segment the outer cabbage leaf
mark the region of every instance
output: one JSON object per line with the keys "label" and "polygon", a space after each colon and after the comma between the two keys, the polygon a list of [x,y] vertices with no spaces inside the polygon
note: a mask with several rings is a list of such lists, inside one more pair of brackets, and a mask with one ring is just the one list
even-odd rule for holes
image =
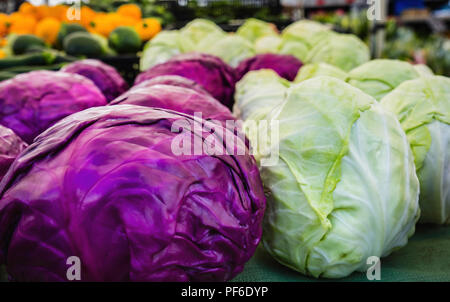
{"label": "outer cabbage leaf", "polygon": [[165,62],[169,60],[173,57],[179,54],[187,52],[192,51],[195,47],[191,40],[187,39],[176,30],[170,31],[162,31],[151,40],[147,42],[144,48],[140,61],[140,70],[144,71],[154,66]]}
{"label": "outer cabbage leaf", "polygon": [[10,129],[0,125],[0,181],[6,173],[12,163],[15,159],[28,145]]}
{"label": "outer cabbage leaf", "polygon": [[106,99],[98,88],[91,80],[81,75],[62,72],[42,71],[28,72],[30,73],[21,74],[9,80],[0,83],[0,124],[11,129],[27,143],[31,143],[36,136],[62,118],[79,111],[95,106],[101,106],[106,105]]}
{"label": "outer cabbage leaf", "polygon": [[221,58],[224,62],[228,63],[231,67],[237,67],[240,62],[255,55],[255,51],[252,44],[244,38],[235,34],[229,34],[214,43],[208,43],[208,47],[201,49],[196,49],[199,51],[214,55]]}
{"label": "outer cabbage leaf", "polygon": [[95,85],[99,88],[105,97],[108,102],[112,100],[118,96],[123,93],[128,89],[128,85],[115,68],[104,63],[98,60],[90,59],[82,60],[67,65],[62,68],[61,71],[70,73],[74,73],[79,74],[88,78],[93,81]]}
{"label": "outer cabbage leaf", "polygon": [[316,32],[304,32],[292,33],[291,31],[283,32],[281,44],[279,46],[278,53],[283,54],[289,54],[295,56],[303,62],[307,60],[309,51],[316,45],[322,43],[328,36],[333,35],[337,35],[332,31],[323,29]]}
{"label": "outer cabbage leaf", "polygon": [[235,103],[233,110],[234,114],[238,117],[244,120],[261,120],[275,107],[283,101],[290,82],[280,77],[273,70],[265,69],[254,71],[249,72],[236,84]]}
{"label": "outer cabbage leaf", "polygon": [[254,45],[255,51],[257,54],[266,53],[277,53],[282,40],[280,36],[266,36],[260,38],[256,40]]}
{"label": "outer cabbage leaf", "polygon": [[260,38],[270,36],[278,36],[278,31],[275,25],[264,21],[253,18],[249,18],[237,29],[236,34],[245,38],[253,43]]}
{"label": "outer cabbage leaf", "polygon": [[415,69],[410,63],[398,60],[378,59],[366,63],[350,71],[348,83],[362,90],[366,93],[372,96],[379,101],[383,97],[403,82],[409,80],[419,77],[419,73]]}
{"label": "outer cabbage leaf", "polygon": [[196,113],[201,113],[204,119],[211,119],[224,122],[224,127],[227,120],[231,121],[235,120],[229,109],[223,105],[211,96],[205,93],[201,93],[189,88],[164,84],[157,84],[147,87],[136,87],[123,94],[110,103],[111,105],[126,104],[168,109],[192,115]]}
{"label": "outer cabbage leaf", "polygon": [[320,23],[315,21],[307,20],[301,20],[291,24],[284,29],[282,33],[284,35],[290,35],[299,37],[307,41],[312,39],[318,33],[322,31],[329,31],[329,26]]}
{"label": "outer cabbage leaf", "polygon": [[213,22],[209,20],[205,19],[195,19],[184,26],[180,31],[181,35],[186,39],[190,41],[192,45],[197,45],[205,40],[209,40],[210,44],[211,43],[215,42],[211,40],[212,37],[216,37],[225,36],[226,33],[218,26]]}
{"label": "outer cabbage leaf", "polygon": [[394,115],[384,110],[374,99],[342,81],[331,77],[317,77],[292,86],[289,90],[285,101],[268,114],[270,118],[279,120],[279,150],[280,158],[277,165],[262,167],[261,175],[265,186],[269,192],[264,224],[263,243],[267,250],[281,263],[300,272],[317,277],[336,278],[346,276],[356,270],[365,271],[368,256],[385,256],[406,244],[408,237],[414,233],[414,227],[419,215],[418,200],[419,186],[410,149],[405,135]]}
{"label": "outer cabbage leaf", "polygon": [[135,84],[163,75],[176,75],[184,77],[194,81],[199,84],[214,97],[230,109],[233,103],[233,98],[235,83],[235,70],[229,66],[219,58],[208,54],[192,53],[186,53],[175,57],[165,63],[157,65],[142,73],[135,79]]}
{"label": "outer cabbage leaf", "polygon": [[356,36],[349,34],[332,34],[326,36],[324,39],[311,48],[305,61],[305,62],[309,63],[324,62],[338,67],[345,71],[348,71],[370,60],[370,55],[368,47]]}
{"label": "outer cabbage leaf", "polygon": [[142,82],[130,88],[130,90],[150,87],[156,85],[168,85],[187,88],[194,90],[201,94],[205,94],[211,97],[211,94],[206,91],[201,85],[187,78],[181,76],[173,75],[164,75],[162,76],[158,76]]}
{"label": "outer cabbage leaf", "polygon": [[347,73],[335,66],[324,63],[316,63],[312,64],[309,64],[302,66],[293,82],[301,82],[308,79],[319,76],[328,76],[340,79],[341,80],[346,81],[348,77]]}
{"label": "outer cabbage leaf", "polygon": [[[241,271],[245,263],[253,254],[260,240],[265,201],[258,169],[252,157],[248,155],[236,155],[229,145],[224,146],[223,137],[235,134],[217,125],[215,134],[192,132],[192,126],[213,125],[173,111],[130,105],[116,105],[89,109],[66,118],[38,137],[33,145],[26,149],[16,161],[0,185],[0,264],[5,263],[10,277],[17,281],[66,281],[67,258],[76,254],[82,262],[81,281],[220,281],[229,280]],[[223,155],[174,155],[171,146],[173,139],[181,134],[171,131],[176,120],[188,124],[184,131],[200,139],[193,139],[194,147],[208,138],[229,151]]]}
{"label": "outer cabbage leaf", "polygon": [[253,70],[266,69],[271,69],[275,71],[278,75],[290,81],[294,80],[302,64],[296,57],[290,55],[268,54],[260,54],[245,60],[240,63],[236,69],[237,80],[239,80],[248,72]]}
{"label": "outer cabbage leaf", "polygon": [[423,64],[416,64],[412,66],[414,67],[414,68],[420,76],[430,76],[434,75],[433,71],[427,65]]}
{"label": "outer cabbage leaf", "polygon": [[381,100],[381,104],[386,108],[396,114],[407,136],[414,155],[415,164],[420,183],[420,205],[422,212],[420,222],[441,224],[450,222],[450,144],[450,79],[439,76],[428,76],[404,82]]}

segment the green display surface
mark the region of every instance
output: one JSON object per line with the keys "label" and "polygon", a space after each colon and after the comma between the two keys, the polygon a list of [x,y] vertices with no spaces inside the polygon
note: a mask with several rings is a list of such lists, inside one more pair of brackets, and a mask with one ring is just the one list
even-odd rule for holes
{"label": "green display surface", "polygon": [[[393,253],[387,257],[381,259],[381,281],[390,282],[415,281],[450,281],[450,226],[443,227],[420,225],[416,227],[416,232],[405,247]],[[341,279],[316,279],[305,276],[280,264],[269,255],[261,245],[260,245],[252,259],[246,265],[245,270],[232,281],[238,282],[299,282],[332,281],[346,281],[361,282],[368,281],[365,273],[356,272],[345,278]]]}

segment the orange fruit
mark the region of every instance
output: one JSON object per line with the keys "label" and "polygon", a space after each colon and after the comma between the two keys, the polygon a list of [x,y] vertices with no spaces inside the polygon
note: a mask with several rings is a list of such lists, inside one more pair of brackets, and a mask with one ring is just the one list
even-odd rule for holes
{"label": "orange fruit", "polygon": [[96,16],[96,12],[89,7],[87,6],[82,6],[81,9],[81,18],[80,23],[83,27],[88,28],[90,23]]}
{"label": "orange fruit", "polygon": [[56,42],[59,31],[61,26],[61,22],[57,19],[52,17],[48,17],[43,19],[37,24],[35,32],[35,35],[41,38],[47,43],[51,45],[52,45]]}
{"label": "orange fruit", "polygon": [[158,19],[152,18],[146,18],[134,26],[135,29],[143,41],[145,41],[149,40],[155,36],[155,35],[161,31],[161,25]]}
{"label": "orange fruit", "polygon": [[142,13],[141,9],[138,5],[134,4],[123,4],[125,5],[121,5],[117,10],[117,13],[121,15],[131,17],[135,19],[141,19],[142,17]]}
{"label": "orange fruit", "polygon": [[2,59],[6,57],[6,52],[1,49],[0,50],[0,59]]}
{"label": "orange fruit", "polygon": [[39,20],[43,19],[50,16],[50,7],[49,7],[45,5],[43,5],[35,7],[36,13],[36,19]]}
{"label": "orange fruit", "polygon": [[2,37],[6,36],[8,32],[9,22],[9,16],[5,14],[1,13],[0,14],[0,37]]}
{"label": "orange fruit", "polygon": [[15,12],[17,13],[12,13],[9,18],[9,33],[22,34],[30,34],[34,33],[35,28],[36,24],[36,20],[32,15],[19,13],[20,12]]}
{"label": "orange fruit", "polygon": [[23,2],[25,3],[21,4],[18,11],[21,13],[26,14],[36,15],[37,11],[35,6],[28,2]]}

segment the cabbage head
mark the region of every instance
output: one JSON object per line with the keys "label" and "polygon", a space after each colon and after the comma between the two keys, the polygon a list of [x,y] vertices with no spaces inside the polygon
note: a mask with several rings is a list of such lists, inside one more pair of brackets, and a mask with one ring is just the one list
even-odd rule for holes
{"label": "cabbage head", "polygon": [[96,85],[89,79],[81,75],[63,72],[58,72],[42,70],[20,74],[13,78],[0,83],[0,124],[14,131],[26,143],[31,144],[34,138],[48,128],[61,119],[76,112],[95,106],[103,106],[107,104],[105,97]]}
{"label": "cabbage head", "polygon": [[370,53],[368,48],[365,43],[356,36],[351,34],[330,34],[325,37],[314,45],[309,51],[305,62],[310,63],[317,63],[321,62],[333,65],[345,71],[349,71],[354,68],[370,60]]}
{"label": "cabbage head", "polygon": [[261,167],[261,176],[268,195],[267,206],[263,227],[263,244],[272,256],[281,263],[304,274],[316,277],[335,278],[345,277],[355,271],[365,271],[367,258],[371,256],[383,257],[407,244],[408,238],[415,232],[415,224],[419,216],[418,196],[419,184],[415,171],[413,157],[405,134],[395,116],[366,94],[338,79],[322,76],[293,85],[289,88],[285,100],[268,115],[270,119],[279,121],[279,159],[277,165]]}
{"label": "cabbage head", "polygon": [[422,214],[419,222],[441,224],[450,223],[450,79],[442,76],[430,76],[404,82],[381,100],[381,104],[387,109],[396,114],[407,136],[413,152],[417,173],[420,183],[420,195],[419,200]]}
{"label": "cabbage head", "polygon": [[243,120],[255,120],[255,121],[263,119],[272,109],[283,101],[287,90],[290,85],[290,82],[280,77],[275,71],[268,69],[260,69],[262,70],[250,71],[236,84],[235,101],[233,111],[235,115]]}
{"label": "cabbage head", "polygon": [[208,46],[202,49],[197,49],[200,51],[217,56],[227,63],[233,67],[237,67],[240,62],[255,55],[255,51],[252,43],[240,36],[235,34],[229,34],[214,43],[208,43]]}
{"label": "cabbage head", "polygon": [[304,32],[294,33],[290,31],[283,32],[282,36],[282,40],[279,46],[278,51],[279,54],[289,54],[295,56],[304,63],[308,58],[308,54],[311,49],[316,45],[320,43],[324,40],[331,35],[336,35],[336,33],[325,28],[322,30],[318,31],[313,34],[309,32],[308,33]]}
{"label": "cabbage head", "polygon": [[362,90],[366,93],[372,96],[378,101],[387,94],[403,82],[409,80],[419,77],[419,74],[413,66],[413,65],[405,61],[384,59],[377,59],[368,62],[357,67],[349,72],[349,78],[348,83]]}
{"label": "cabbage head", "polygon": [[[234,155],[237,144],[244,146],[240,135],[214,124],[214,135],[207,131],[196,131],[194,127],[213,126],[210,122],[170,110],[132,105],[116,105],[93,108],[74,114],[58,123],[44,133],[16,159],[0,186],[0,266],[5,263],[10,279],[17,281],[67,281],[68,257],[77,256],[82,264],[80,281],[226,281],[240,273],[259,243],[262,231],[261,224],[265,206],[265,199],[258,169],[252,156],[248,155],[248,150],[242,155]],[[175,137],[187,135],[196,150],[205,141],[227,151],[222,155],[209,155],[207,151],[191,154],[175,154],[172,147]],[[224,137],[235,138],[236,144],[234,148],[225,143]],[[183,129],[181,134],[173,129]]]}
{"label": "cabbage head", "polygon": [[236,79],[235,70],[218,57],[212,55],[201,53],[185,53],[174,57],[167,62],[157,65],[138,75],[135,81],[136,85],[147,80],[152,79],[156,77],[168,75],[175,75],[184,77],[193,81],[199,84],[215,98],[230,109],[234,102],[233,98]]}
{"label": "cabbage head", "polygon": [[193,51],[195,47],[192,41],[183,36],[179,31],[175,30],[169,31],[162,31],[153,38],[152,40],[148,41],[144,47],[140,61],[140,70],[144,71],[155,65],[166,62],[176,55],[186,52]]}
{"label": "cabbage head", "polygon": [[245,38],[253,43],[260,38],[270,36],[278,36],[278,31],[275,25],[264,21],[253,18],[249,18],[237,29],[236,34]]}
{"label": "cabbage head", "polygon": [[180,32],[184,39],[190,41],[192,45],[197,45],[205,40],[209,40],[210,44],[214,42],[211,38],[226,34],[221,28],[212,21],[206,19],[202,19],[198,18],[191,21],[184,26],[180,31]]}
{"label": "cabbage head", "polygon": [[206,91],[201,85],[194,81],[184,77],[176,75],[164,75],[160,76],[145,80],[129,89],[131,90],[150,87],[156,85],[168,85],[187,88],[197,91],[198,93],[205,94],[209,96],[212,95]]}
{"label": "cabbage head", "polygon": [[124,92],[128,89],[128,85],[115,68],[106,64],[101,61],[93,59],[87,59],[74,62],[63,67],[60,71],[71,73],[75,73],[86,77],[93,81],[96,86],[100,89],[108,102],[112,100]]}
{"label": "cabbage head", "polygon": [[301,82],[308,79],[319,76],[328,76],[332,77],[337,78],[344,81],[348,78],[348,74],[342,70],[337,67],[330,65],[326,63],[313,63],[302,66],[293,82]]}

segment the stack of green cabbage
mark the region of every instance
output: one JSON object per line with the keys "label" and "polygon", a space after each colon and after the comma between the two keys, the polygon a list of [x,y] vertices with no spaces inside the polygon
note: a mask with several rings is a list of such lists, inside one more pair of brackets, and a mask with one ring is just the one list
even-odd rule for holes
{"label": "stack of green cabbage", "polygon": [[307,20],[302,20],[289,25],[280,35],[274,24],[251,18],[246,20],[235,33],[226,33],[219,27],[211,21],[200,19],[194,20],[178,31],[163,31],[154,39],[148,42],[144,49],[140,67],[143,71],[159,63],[167,61],[174,55],[185,52],[202,52],[218,56],[234,68],[242,61],[257,54],[266,53],[286,54],[294,56],[304,63],[327,63],[348,71],[370,60],[368,47],[358,38],[354,35],[340,34],[331,30],[326,26],[316,22]]}
{"label": "stack of green cabbage", "polygon": [[[261,70],[249,72],[237,85],[235,109],[249,126],[251,119],[278,121],[278,137],[271,132],[277,129],[269,127],[270,151],[257,149],[256,157],[261,163],[264,156],[269,153],[279,153],[279,158],[276,164],[261,166],[261,175],[265,187],[269,194],[263,229],[263,244],[270,254],[282,264],[308,275],[331,278],[343,277],[355,271],[364,271],[368,268],[366,262],[369,256],[383,257],[406,244],[408,239],[413,233],[420,213],[418,204],[419,184],[415,171],[414,160],[406,135],[395,116],[370,96],[341,80],[327,76],[318,76],[294,85],[286,82],[274,73]],[[249,131],[250,142],[256,142],[261,134]]]}

